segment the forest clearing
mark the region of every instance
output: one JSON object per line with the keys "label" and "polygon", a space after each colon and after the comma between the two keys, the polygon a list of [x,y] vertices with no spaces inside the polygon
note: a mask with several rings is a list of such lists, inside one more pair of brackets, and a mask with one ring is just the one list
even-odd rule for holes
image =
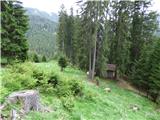
{"label": "forest clearing", "polygon": [[0,120],[91,120],[160,120],[160,23],[160,11],[157,0],[127,0],[129,1],[120,0],[116,1],[112,0],[72,0],[68,1],[44,0],[3,0],[1,3],[1,43],[0,96]]}

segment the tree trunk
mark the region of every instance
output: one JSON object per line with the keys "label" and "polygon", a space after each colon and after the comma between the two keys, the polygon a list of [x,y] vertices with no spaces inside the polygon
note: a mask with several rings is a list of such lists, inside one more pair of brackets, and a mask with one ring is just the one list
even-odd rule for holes
{"label": "tree trunk", "polygon": [[92,70],[92,59],[91,46],[89,49],[89,77],[88,75],[89,79],[90,80],[91,80]]}
{"label": "tree trunk", "polygon": [[96,57],[96,53],[97,39],[97,29],[95,32],[95,41],[94,45],[95,43],[94,47],[93,56],[93,60],[92,71],[91,78],[93,81],[95,73],[95,69]]}

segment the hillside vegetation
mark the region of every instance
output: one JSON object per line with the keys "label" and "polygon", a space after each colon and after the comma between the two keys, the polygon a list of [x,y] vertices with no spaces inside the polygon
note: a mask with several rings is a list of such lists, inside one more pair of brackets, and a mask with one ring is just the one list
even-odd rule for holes
{"label": "hillside vegetation", "polygon": [[[56,41],[56,31],[57,23],[52,20],[58,21],[57,20],[58,18],[51,20],[52,17],[47,14],[47,13],[40,11],[36,9],[27,8],[27,14],[29,17],[29,29],[26,35],[28,40],[29,45],[29,49],[31,52],[35,52],[39,54],[40,55],[44,55],[48,57],[49,58],[53,57],[55,51]],[[56,17],[55,14],[54,17]]]}
{"label": "hillside vegetation", "polygon": [[[126,90],[117,86],[116,81],[106,80],[99,79],[100,83],[100,86],[97,86],[93,83],[88,81],[85,73],[81,71],[76,68],[70,67],[70,66],[65,69],[64,72],[60,72],[60,68],[55,60],[48,63],[26,63],[18,64],[14,66],[10,66],[2,70],[3,75],[2,76],[2,80],[4,80],[1,90],[2,95],[1,101],[4,101],[4,97],[8,95],[9,93],[17,90],[28,89],[39,89],[42,103],[50,108],[51,112],[46,113],[34,112],[30,112],[26,117],[25,115],[25,120],[49,120],[53,119],[58,120],[62,119],[69,120],[78,120],[82,119],[87,120],[118,120],[122,119],[129,120],[159,120],[160,114],[156,110],[156,105],[147,99],[136,94],[131,91]],[[52,76],[57,76],[59,82],[57,87],[53,88],[45,83],[46,80]],[[72,85],[67,83],[71,83],[79,86],[78,89],[83,92],[79,95],[72,94],[73,91],[69,91],[69,86]],[[134,112],[131,108],[132,105],[137,105],[140,109]],[[36,88],[34,82],[41,79],[41,85]],[[107,87],[111,88],[111,92],[107,92],[103,89]],[[3,114],[7,114],[7,109]],[[34,77],[37,75],[38,78]]]}

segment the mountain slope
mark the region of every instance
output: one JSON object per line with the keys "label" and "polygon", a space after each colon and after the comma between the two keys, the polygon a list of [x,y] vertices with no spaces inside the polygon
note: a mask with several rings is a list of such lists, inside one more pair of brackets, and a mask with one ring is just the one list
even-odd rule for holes
{"label": "mountain slope", "polygon": [[57,24],[54,19],[54,17],[52,21],[51,18],[46,12],[43,12],[36,9],[31,8],[27,8],[27,12],[26,13],[29,17],[29,29],[26,35],[27,35],[28,40],[29,44],[29,49],[31,52],[35,52],[41,55],[44,55],[48,57],[49,58],[53,57],[55,51],[56,39],[56,30]]}
{"label": "mountain slope", "polygon": [[45,18],[57,23],[58,21],[58,15],[54,13],[52,13],[50,14],[44,11],[41,11],[35,8],[26,8],[27,12],[28,15],[39,16],[43,18]]}
{"label": "mountain slope", "polygon": [[[53,93],[42,94],[42,99],[44,103],[48,103],[48,107],[49,106],[55,110],[54,112],[45,113],[31,112],[27,117],[26,115],[26,120],[40,119],[51,120],[54,118],[56,120],[64,119],[67,120],[82,120],[80,119],[87,120],[159,120],[160,116],[159,111],[155,111],[156,107],[156,104],[155,104],[146,98],[143,97],[131,91],[129,91],[118,86],[116,81],[103,80],[101,79],[99,80],[100,84],[101,85],[97,86],[86,79],[86,74],[83,72],[75,68],[69,67],[66,68],[64,72],[60,72],[60,68],[57,63],[56,61],[53,61],[49,63],[40,63],[35,65],[41,70],[44,70],[48,72],[51,71],[54,73],[56,73],[62,77],[63,77],[68,80],[72,79],[76,80],[80,80],[84,82],[84,96],[80,98],[76,98],[72,101],[74,105],[72,111],[67,111],[63,106],[61,102],[60,98],[56,97]],[[139,110],[133,110],[132,107],[134,105],[139,107]],[[103,89],[106,88],[111,88],[111,92],[107,92]],[[65,103],[71,105],[67,102],[69,101],[68,99]]]}
{"label": "mountain slope", "polygon": [[[6,97],[11,93],[15,91],[26,89],[38,89],[40,95],[40,99],[48,112],[40,112],[32,111],[25,115],[22,119],[25,120],[86,120],[159,120],[160,116],[157,105],[151,101],[131,91],[124,89],[117,85],[117,81],[109,80],[105,80],[98,78],[99,82],[99,87],[92,82],[87,80],[87,77],[85,72],[79,70],[78,68],[69,66],[62,72],[61,71],[57,61],[53,61],[46,63],[33,63],[29,62],[17,64],[13,66],[9,66],[8,68],[4,68],[2,72],[2,81],[0,78],[0,82],[5,81],[0,88],[1,94],[0,101],[4,102]],[[18,110],[22,109],[17,105],[13,104],[6,109],[2,111],[2,115],[8,116],[10,112],[8,111],[13,109]],[[82,90],[82,93],[78,96],[73,96],[75,92],[74,90],[78,91]],[[54,82],[53,84],[47,84],[49,79]],[[38,87],[36,83],[38,79],[41,81]],[[105,88],[110,88],[112,92],[107,92]],[[55,83],[55,87],[52,86]],[[83,89],[78,89],[82,87]],[[138,107],[138,109],[135,108]]]}

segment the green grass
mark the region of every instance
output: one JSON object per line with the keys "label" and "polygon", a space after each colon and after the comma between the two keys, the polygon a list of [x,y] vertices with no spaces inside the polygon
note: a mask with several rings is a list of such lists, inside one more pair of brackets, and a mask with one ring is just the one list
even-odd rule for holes
{"label": "green grass", "polygon": [[[42,102],[44,104],[52,110],[51,112],[39,113],[41,112],[31,112],[23,119],[28,120],[160,120],[160,113],[159,113],[155,111],[156,107],[156,104],[145,98],[131,91],[126,90],[117,86],[115,81],[104,80],[100,79],[100,85],[99,87],[90,82],[87,81],[87,78],[85,73],[77,69],[71,67],[67,67],[64,71],[65,72],[60,72],[60,69],[56,61],[51,61],[53,62],[45,63],[34,63],[39,69],[50,72],[51,71],[53,71],[58,74],[65,79],[78,79],[84,81],[84,93],[91,96],[91,98],[86,99],[84,96],[80,98],[81,97],[76,97],[74,100],[74,106],[72,110],[70,111],[66,110],[63,106],[61,101],[55,94],[51,93],[40,93]],[[132,105],[135,104],[139,106],[141,110],[135,111],[134,111],[130,109],[130,105]],[[111,91],[110,93],[106,93],[103,89],[107,87],[111,87]]]}

